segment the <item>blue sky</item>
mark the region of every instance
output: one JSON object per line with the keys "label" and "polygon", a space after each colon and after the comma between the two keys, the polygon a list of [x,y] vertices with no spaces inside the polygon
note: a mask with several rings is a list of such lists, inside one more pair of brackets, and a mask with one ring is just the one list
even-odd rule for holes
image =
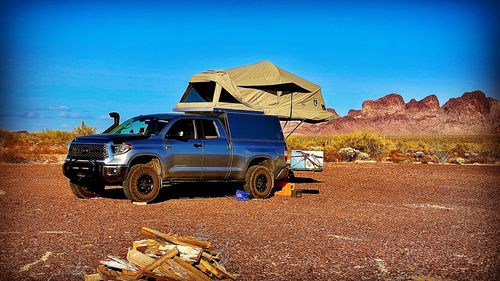
{"label": "blue sky", "polygon": [[0,127],[15,130],[70,129],[83,121],[102,130],[112,122],[107,116],[108,111],[119,111],[124,118],[147,113],[170,112],[181,96],[191,75],[209,69],[223,69],[268,60],[285,69],[321,86],[327,106],[344,116],[351,108],[360,109],[362,101],[381,97],[390,93],[400,93],[407,103],[411,98],[421,99],[430,94],[436,94],[442,104],[450,98],[460,96],[464,91],[480,90],[497,99],[500,92],[499,77],[500,53],[499,6],[492,1],[380,1],[296,2],[290,1],[262,2],[216,1],[212,2],[152,1],[118,2],[98,1],[1,1],[0,83],[1,99]]}

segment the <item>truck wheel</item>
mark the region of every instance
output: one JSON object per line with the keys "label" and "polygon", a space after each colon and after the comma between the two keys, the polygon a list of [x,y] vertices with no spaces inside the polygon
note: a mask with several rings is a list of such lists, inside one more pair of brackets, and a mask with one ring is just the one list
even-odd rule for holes
{"label": "truck wheel", "polygon": [[91,184],[84,184],[80,183],[78,184],[71,182],[70,183],[70,187],[73,193],[79,198],[86,199],[98,197],[100,192],[104,191],[104,185],[99,183]]}
{"label": "truck wheel", "polygon": [[131,168],[123,185],[124,192],[127,198],[133,201],[142,202],[149,202],[155,199],[159,193],[160,187],[160,180],[158,175],[155,169],[151,165],[143,164],[137,164]]}
{"label": "truck wheel", "polygon": [[248,169],[245,182],[244,189],[245,192],[252,194],[253,197],[258,198],[266,198],[270,196],[274,185],[274,178],[268,168],[258,165],[256,166],[252,166]]}

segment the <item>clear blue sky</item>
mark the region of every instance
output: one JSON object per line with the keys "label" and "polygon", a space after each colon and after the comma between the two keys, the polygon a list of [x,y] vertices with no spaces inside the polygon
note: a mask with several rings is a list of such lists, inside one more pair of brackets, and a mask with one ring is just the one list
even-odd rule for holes
{"label": "clear blue sky", "polygon": [[400,93],[407,103],[411,98],[421,99],[430,94],[436,94],[442,104],[450,98],[460,96],[464,91],[481,90],[489,96],[498,98],[500,92],[499,75],[500,55],[499,6],[492,1],[347,1],[329,2],[305,1],[301,2],[285,1],[212,1],[208,2],[186,1],[138,1],[132,2],[82,1],[1,1],[0,81],[1,100],[0,127],[14,130],[71,129],[84,119],[86,123],[104,129],[112,122],[107,116],[108,111],[118,111],[126,118],[145,113],[170,112],[182,94],[191,75],[209,69],[223,69],[267,60],[322,87],[327,106],[344,116],[350,108],[359,109],[364,99],[375,99],[390,93]]}

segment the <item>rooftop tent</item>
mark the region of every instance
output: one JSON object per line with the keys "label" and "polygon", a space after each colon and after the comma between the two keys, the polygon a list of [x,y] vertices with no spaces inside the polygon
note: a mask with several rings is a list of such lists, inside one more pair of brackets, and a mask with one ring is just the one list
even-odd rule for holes
{"label": "rooftop tent", "polygon": [[320,86],[301,78],[282,69],[267,61],[263,61],[255,64],[223,70],[209,70],[192,76],[188,86],[180,102],[174,107],[174,111],[191,112],[218,111],[222,109],[255,111],[278,116],[282,119],[301,120],[312,123],[327,121],[332,119],[333,115],[327,111],[322,95]]}

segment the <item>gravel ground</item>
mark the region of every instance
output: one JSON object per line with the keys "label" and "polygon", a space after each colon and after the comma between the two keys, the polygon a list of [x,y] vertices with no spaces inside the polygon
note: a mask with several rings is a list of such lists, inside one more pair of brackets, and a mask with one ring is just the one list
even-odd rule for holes
{"label": "gravel ground", "polygon": [[499,245],[499,200],[500,166],[479,166],[327,163],[324,173],[297,173],[297,187],[319,191],[319,194],[304,194],[303,198],[291,198],[276,196],[266,200],[235,201],[233,186],[215,185],[178,185],[162,192],[158,201],[144,206],[131,204],[124,196],[121,189],[108,188],[102,199],[79,200],[70,192],[67,181],[62,174],[60,165],[48,165],[0,164],[1,239],[0,258],[0,280],[83,280],[83,273],[94,273],[99,260],[109,255],[124,255],[132,241],[141,239],[139,232],[142,225],[165,232],[170,231],[212,241],[229,271],[239,274],[242,280],[442,280],[500,280]]}

